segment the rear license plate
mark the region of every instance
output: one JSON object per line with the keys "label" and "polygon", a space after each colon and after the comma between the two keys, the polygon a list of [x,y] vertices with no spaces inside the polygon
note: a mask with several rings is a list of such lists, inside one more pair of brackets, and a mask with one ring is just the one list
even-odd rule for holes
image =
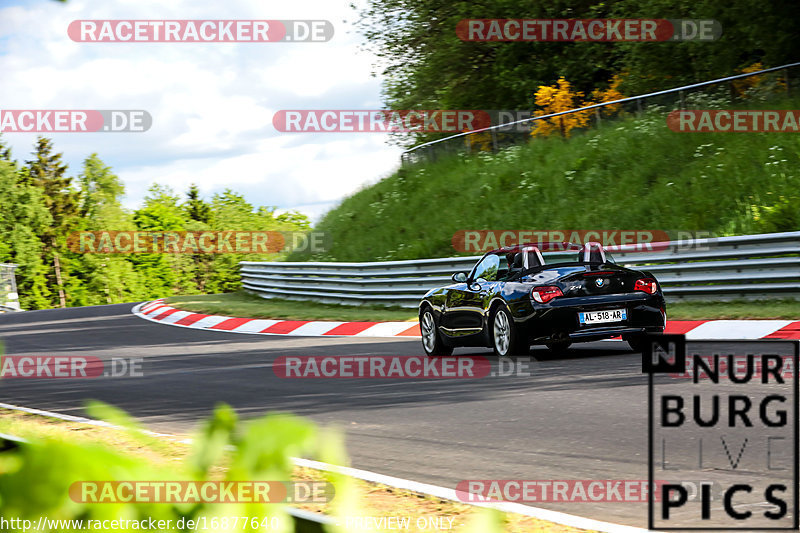
{"label": "rear license plate", "polygon": [[590,312],[582,312],[578,313],[579,320],[581,324],[593,324],[615,322],[623,321],[627,319],[627,314],[625,309],[612,309],[610,310],[606,310]]}

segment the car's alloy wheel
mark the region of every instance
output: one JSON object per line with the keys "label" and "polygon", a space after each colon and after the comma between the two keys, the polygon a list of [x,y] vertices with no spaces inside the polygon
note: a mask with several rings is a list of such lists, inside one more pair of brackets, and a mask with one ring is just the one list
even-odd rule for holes
{"label": "car's alloy wheel", "polygon": [[426,311],[423,315],[421,322],[421,331],[423,343],[426,352],[431,352],[435,348],[436,340],[436,331],[432,315],[430,311]]}
{"label": "car's alloy wheel", "polygon": [[511,342],[511,332],[508,318],[504,310],[499,310],[495,315],[493,329],[494,347],[498,355],[504,356],[508,354]]}
{"label": "car's alloy wheel", "polygon": [[515,327],[507,309],[501,308],[495,312],[492,322],[492,333],[493,347],[495,354],[499,356],[518,355],[524,355],[529,352],[529,345],[524,341]]}
{"label": "car's alloy wheel", "polygon": [[426,309],[420,318],[420,325],[423,348],[427,355],[431,356],[448,355],[452,354],[453,348],[445,346],[438,332],[433,315],[430,309]]}

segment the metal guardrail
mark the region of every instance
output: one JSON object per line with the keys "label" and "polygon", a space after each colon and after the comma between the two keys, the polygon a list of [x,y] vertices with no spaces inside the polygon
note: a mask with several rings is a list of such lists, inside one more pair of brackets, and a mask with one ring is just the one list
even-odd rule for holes
{"label": "metal guardrail", "polygon": [[[792,232],[726,237],[662,243],[653,246],[657,251],[636,252],[629,246],[613,246],[607,248],[618,264],[646,270],[654,274],[662,285],[668,300],[710,300],[800,298],[800,231]],[[333,262],[240,262],[243,289],[265,298],[277,298],[357,305],[364,304],[391,305],[412,308],[417,307],[421,296],[430,289],[452,283],[451,276],[455,271],[469,271],[480,257],[473,256],[438,259],[355,263]],[[565,253],[545,252],[545,260],[551,262]]]}
{"label": "metal guardrail", "polygon": [[526,118],[469,131],[462,132],[416,145],[404,151],[401,155],[401,164],[413,163],[423,158],[430,160],[436,160],[437,148],[443,153],[465,150],[465,146],[456,146],[452,141],[464,137],[466,141],[466,149],[471,152],[473,147],[469,141],[472,135],[484,132],[491,133],[490,145],[493,152],[497,152],[504,145],[520,144],[530,139],[530,131],[523,132],[524,135],[505,134],[507,138],[503,140],[498,137],[498,132],[510,130],[513,125],[531,124],[539,120],[551,119],[578,112],[595,111],[595,121],[601,123],[599,109],[609,106],[623,106],[633,103],[637,112],[642,112],[645,101],[652,100],[663,104],[665,96],[677,95],[677,101],[673,101],[675,108],[683,109],[687,107],[686,92],[720,85],[749,77],[781,72],[785,89],[788,93],[791,87],[789,69],[800,67],[800,61],[789,64],[682,86],[590,105],[564,111]]}
{"label": "metal guardrail", "polygon": [[12,312],[21,310],[14,271],[19,266],[15,264],[0,263],[0,313],[5,312]]}

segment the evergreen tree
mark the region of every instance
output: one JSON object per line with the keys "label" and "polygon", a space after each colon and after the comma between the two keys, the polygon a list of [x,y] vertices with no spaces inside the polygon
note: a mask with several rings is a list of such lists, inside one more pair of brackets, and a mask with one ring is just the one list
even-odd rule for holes
{"label": "evergreen tree", "polygon": [[38,137],[34,154],[35,158],[27,163],[27,173],[20,174],[27,182],[42,190],[45,205],[50,212],[53,223],[40,237],[45,245],[45,253],[48,260],[53,266],[52,272],[58,292],[59,303],[60,307],[66,307],[66,299],[63,287],[64,283],[59,241],[65,237],[70,225],[74,223],[77,215],[77,193],[71,186],[72,178],[65,176],[67,165],[62,162],[62,153],[53,153],[52,141],[44,137]]}
{"label": "evergreen tree", "polygon": [[41,309],[51,307],[47,276],[48,269],[43,262],[43,244],[40,237],[50,226],[52,221],[39,189],[20,180],[18,175],[21,171],[13,162],[0,160],[0,206],[4,206],[0,211],[0,262],[14,263],[18,265],[15,273],[22,309]]}
{"label": "evergreen tree", "polygon": [[207,224],[211,222],[211,206],[199,197],[199,189],[196,184],[192,184],[186,194],[187,194],[188,200],[185,205],[185,208],[189,218],[193,220]]}
{"label": "evergreen tree", "polygon": [[0,137],[0,160],[5,161],[12,161],[12,156],[11,149],[8,145],[3,142],[1,134]]}

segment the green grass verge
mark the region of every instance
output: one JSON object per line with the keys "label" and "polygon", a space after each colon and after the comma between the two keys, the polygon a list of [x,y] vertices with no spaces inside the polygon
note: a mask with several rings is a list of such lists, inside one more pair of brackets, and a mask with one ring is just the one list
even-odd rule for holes
{"label": "green grass verge", "polygon": [[199,313],[223,315],[238,317],[303,320],[358,321],[397,321],[418,320],[414,309],[373,306],[349,306],[330,304],[323,304],[310,301],[300,301],[276,299],[265,299],[243,292],[190,296],[176,296],[167,298],[166,303],[180,309]]}
{"label": "green grass verge", "polygon": [[[323,304],[313,302],[271,299],[265,299],[243,292],[222,294],[168,297],[166,303],[183,310],[201,313],[254,318],[347,321],[416,321],[416,314],[414,309],[390,308],[374,306],[351,306]],[[774,301],[689,302],[670,302],[667,307],[669,320],[734,319],[789,319],[800,320],[800,300],[778,300]]]}
{"label": "green grass verge", "polygon": [[[624,230],[707,231],[719,236],[800,229],[800,135],[788,133],[682,133],[671,131],[665,122],[669,109],[660,109],[635,117],[605,121],[601,127],[576,134],[570,139],[539,138],[494,155],[486,153],[469,156],[443,155],[433,163],[407,167],[349,197],[325,215],[314,229],[327,232],[333,241],[331,251],[311,259],[334,261],[373,261],[457,256],[450,240],[459,230]],[[798,109],[800,95],[788,101],[750,102],[749,107],[765,109]],[[696,102],[698,108],[743,106],[723,103],[707,104]]]}

